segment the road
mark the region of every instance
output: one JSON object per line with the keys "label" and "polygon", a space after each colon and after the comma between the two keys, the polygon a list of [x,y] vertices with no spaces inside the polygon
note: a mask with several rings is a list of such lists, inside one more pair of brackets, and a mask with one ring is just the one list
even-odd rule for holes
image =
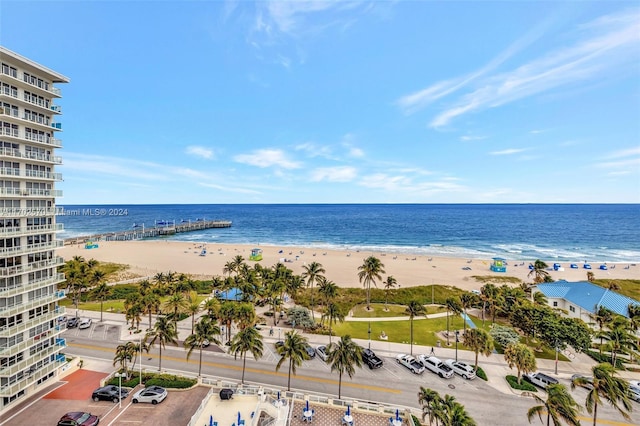
{"label": "road", "polygon": [[[433,389],[443,395],[447,393],[453,395],[467,410],[479,425],[518,425],[527,424],[526,413],[529,408],[537,404],[530,398],[498,391],[480,379],[467,381],[457,376],[448,380],[442,379],[427,371],[420,375],[415,375],[396,363],[393,358],[383,357],[384,366],[379,370],[357,369],[353,379],[343,378],[342,397],[410,407],[418,409],[417,394],[421,386]],[[68,346],[66,353],[80,357],[100,359],[112,363],[115,346],[121,342],[114,342],[112,330],[92,330],[68,330],[65,334]],[[338,374],[332,372],[327,364],[317,357],[304,363],[290,380],[292,389],[336,396],[338,389]],[[248,359],[244,382],[252,384],[261,384],[269,387],[286,389],[288,363],[284,364],[279,372],[274,371],[278,358],[272,344],[265,341],[264,356],[259,360]],[[202,375],[240,381],[242,370],[242,361],[224,353],[217,352],[211,347],[203,350]],[[163,351],[162,362],[163,370],[198,374],[198,353],[194,352],[190,359],[186,361],[186,351],[180,347],[167,346]],[[631,421],[626,421],[608,405],[598,408],[599,418],[609,425],[627,425],[640,424],[640,404],[634,403],[635,410]],[[143,369],[148,370],[158,370],[158,350],[157,346],[148,353],[143,354]],[[586,396],[586,390],[576,388],[573,392],[575,400],[582,404]],[[581,419],[587,424],[590,418],[585,410]],[[539,391],[539,396],[545,398],[545,392]]]}

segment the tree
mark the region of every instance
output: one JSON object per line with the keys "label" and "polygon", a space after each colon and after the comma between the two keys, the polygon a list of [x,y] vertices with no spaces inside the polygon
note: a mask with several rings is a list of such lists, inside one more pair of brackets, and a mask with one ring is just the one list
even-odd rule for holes
{"label": "tree", "polygon": [[484,317],[487,307],[488,307],[492,317],[492,324],[495,324],[495,315],[497,310],[497,306],[501,303],[501,295],[497,287],[490,283],[485,285],[481,289],[481,298],[483,302],[483,326],[485,321],[485,317]]}
{"label": "tree", "polygon": [[390,274],[384,282],[385,298],[385,311],[388,311],[388,302],[389,294],[390,290],[391,290],[397,286],[397,280],[392,276]]}
{"label": "tree", "polygon": [[594,314],[590,315],[591,319],[597,324],[598,324],[599,330],[600,343],[599,347],[600,355],[602,355],[603,342],[604,334],[604,327],[608,326],[613,320],[614,315],[613,311],[610,310],[602,305],[598,305],[600,306],[596,306],[596,310]]}
{"label": "tree", "polygon": [[153,347],[156,342],[159,344],[159,371],[161,371],[162,354],[162,350],[166,345],[168,343],[177,344],[177,333],[175,323],[171,321],[165,316],[158,316],[154,327],[149,331],[145,337],[145,344],[148,342],[149,347]]}
{"label": "tree", "polygon": [[157,312],[161,304],[159,295],[154,292],[147,292],[142,297],[141,304],[143,308],[144,312],[148,313],[149,325],[149,331],[152,327],[152,313]]}
{"label": "tree", "polygon": [[309,359],[309,356],[306,351],[306,346],[308,343],[308,339],[299,334],[294,329],[285,333],[283,344],[277,347],[277,352],[280,358],[276,366],[276,371],[279,371],[283,363],[287,360],[289,361],[288,374],[288,381],[287,390],[290,391],[290,386],[291,374],[296,374],[296,368],[301,365],[303,361]]}
{"label": "tree", "polygon": [[201,308],[200,302],[198,302],[196,292],[191,292],[193,293],[189,296],[188,303],[186,308],[186,312],[190,314],[191,318],[191,334],[195,333],[194,332],[195,320],[195,315],[200,312]]}
{"label": "tree", "polygon": [[632,408],[629,398],[629,384],[623,379],[615,376],[616,370],[610,363],[602,363],[592,367],[592,381],[585,377],[577,377],[572,380],[571,388],[582,387],[588,390],[586,398],[585,405],[589,414],[593,414],[593,426],[597,425],[597,415],[598,405],[600,405],[605,401],[609,402],[626,420],[630,419],[629,412]]}
{"label": "tree", "polygon": [[96,286],[93,290],[93,294],[96,299],[100,301],[100,322],[104,321],[103,320],[103,302],[108,299],[111,293],[111,287],[107,284],[102,282]]}
{"label": "tree", "polygon": [[581,424],[578,418],[579,405],[573,398],[564,385],[560,384],[552,384],[546,387],[547,399],[545,400],[532,393],[527,392],[525,395],[530,396],[542,405],[535,406],[528,410],[527,415],[528,420],[531,424],[531,419],[537,415],[542,423],[542,417],[546,412],[546,425],[550,426],[550,420],[553,420],[553,426],[561,426],[561,420],[572,426],[577,426]]}
{"label": "tree", "polygon": [[529,347],[524,344],[518,343],[511,343],[504,350],[504,357],[510,368],[516,367],[518,384],[521,384],[521,374],[535,371],[537,367],[536,364],[536,359],[534,354]]}
{"label": "tree", "polygon": [[628,321],[625,317],[619,316],[612,323],[610,329],[603,333],[606,338],[607,338],[608,342],[605,346],[611,351],[611,364],[616,367],[617,354],[628,354],[632,356],[637,348],[637,341],[635,335],[629,332],[629,326]]}
{"label": "tree", "polygon": [[426,312],[426,310],[422,304],[415,300],[411,300],[405,311],[409,314],[410,320],[410,354],[413,355],[413,341],[414,343],[413,334],[413,321],[415,316],[424,315]]}
{"label": "tree", "polygon": [[231,342],[230,348],[230,352],[234,354],[234,358],[237,358],[239,353],[243,360],[243,366],[241,383],[244,384],[245,371],[246,367],[246,356],[247,352],[250,352],[256,360],[261,358],[263,354],[263,343],[261,334],[253,327],[247,327],[236,334]]}
{"label": "tree", "polygon": [[185,312],[188,307],[188,301],[182,293],[175,293],[166,300],[164,304],[166,309],[173,312],[172,318],[174,322],[174,325],[177,329],[177,322],[179,318],[179,314]]}
{"label": "tree", "polygon": [[541,283],[546,282],[550,275],[545,269],[549,267],[545,262],[538,259],[533,264],[533,268],[529,271],[528,277],[534,276],[534,283],[538,284]]}
{"label": "tree", "polygon": [[331,301],[337,296],[338,292],[338,288],[336,284],[332,281],[325,278],[327,277],[320,277],[318,287],[318,291],[323,297],[323,304],[325,307],[328,306]]}
{"label": "tree", "polygon": [[489,356],[492,352],[494,348],[493,340],[489,334],[485,330],[478,328],[473,328],[464,333],[463,340],[463,344],[475,352],[475,364],[474,373],[477,372],[478,366],[478,356],[480,352],[485,356]]}
{"label": "tree", "polygon": [[323,316],[323,322],[325,318],[328,320],[330,341],[331,346],[332,334],[332,324],[337,324],[337,322],[343,322],[345,318],[345,315],[336,303],[330,303],[327,307]]}
{"label": "tree", "polygon": [[362,348],[350,339],[352,338],[348,335],[344,335],[336,344],[330,344],[327,353],[327,361],[331,367],[331,371],[337,371],[339,374],[339,382],[338,399],[341,399],[341,391],[342,377],[345,372],[351,379],[355,373],[355,367],[362,367]]}
{"label": "tree", "polygon": [[310,289],[311,299],[311,305],[312,321],[316,322],[315,321],[314,314],[314,291],[313,287],[314,283],[318,280],[320,276],[326,272],[322,265],[322,264],[315,262],[303,266],[303,270],[302,277],[307,280],[307,284]]}
{"label": "tree", "polygon": [[450,312],[454,314],[454,315],[458,314],[462,312],[462,309],[460,305],[457,300],[453,297],[450,297],[445,300],[445,305],[447,309],[447,346],[451,345],[450,344],[449,339],[449,314]]}
{"label": "tree", "polygon": [[123,371],[128,372],[128,363],[132,361],[134,355],[133,348],[133,342],[128,342],[125,344],[121,344],[116,347],[115,354],[112,365],[115,366],[118,364],[120,365],[120,370],[125,370]]}
{"label": "tree", "polygon": [[461,307],[465,317],[463,323],[463,334],[466,333],[466,325],[467,323],[466,318],[468,318],[467,313],[467,309],[473,306],[476,301],[476,297],[473,293],[467,292],[460,295],[460,307]]}
{"label": "tree", "polygon": [[357,268],[359,271],[358,276],[360,281],[366,289],[367,293],[367,311],[371,310],[370,305],[370,293],[371,285],[376,286],[375,280],[381,280],[382,278],[381,274],[385,274],[384,266],[379,259],[373,256],[370,256],[365,259],[363,265]]}
{"label": "tree", "polygon": [[436,407],[436,419],[439,420],[442,426],[475,426],[476,424],[466,411],[463,405],[457,402],[453,396],[446,394],[443,399],[442,397]]}
{"label": "tree", "polygon": [[429,420],[429,425],[432,425],[433,421],[436,420],[437,410],[438,406],[440,405],[441,399],[440,395],[435,391],[431,389],[427,388],[421,387],[418,393],[418,401],[422,408],[422,419],[425,420],[428,416]]}
{"label": "tree", "polygon": [[220,340],[215,337],[220,335],[220,330],[216,323],[211,319],[203,315],[196,324],[192,334],[187,337],[184,342],[184,346],[189,349],[185,358],[189,359],[194,349],[199,348],[199,365],[198,376],[201,377],[202,357],[202,352],[203,348],[207,342],[216,344],[220,344]]}

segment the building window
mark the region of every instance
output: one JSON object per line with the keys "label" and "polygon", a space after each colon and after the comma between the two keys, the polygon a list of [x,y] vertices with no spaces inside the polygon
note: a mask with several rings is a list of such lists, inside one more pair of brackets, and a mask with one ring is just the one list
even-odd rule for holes
{"label": "building window", "polygon": [[556,301],[554,301],[553,304],[554,307],[557,307],[558,306],[558,302]]}
{"label": "building window", "polygon": [[571,306],[569,306],[569,310],[572,312],[575,312],[575,307]]}

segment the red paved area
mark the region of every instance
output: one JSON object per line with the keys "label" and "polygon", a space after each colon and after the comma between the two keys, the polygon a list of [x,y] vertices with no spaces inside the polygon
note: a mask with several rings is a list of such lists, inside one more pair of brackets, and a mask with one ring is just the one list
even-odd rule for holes
{"label": "red paved area", "polygon": [[43,399],[83,400],[89,399],[92,393],[100,384],[100,380],[106,377],[107,373],[98,372],[87,370],[79,370],[64,378],[65,384],[46,395]]}

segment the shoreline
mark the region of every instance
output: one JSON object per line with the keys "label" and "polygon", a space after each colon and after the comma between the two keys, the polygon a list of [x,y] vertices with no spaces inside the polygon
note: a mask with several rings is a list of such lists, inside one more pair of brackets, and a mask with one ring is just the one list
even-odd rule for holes
{"label": "shoreline", "polygon": [[[315,247],[209,243],[168,240],[140,240],[136,241],[98,241],[99,248],[85,250],[84,245],[67,245],[58,252],[66,261],[75,256],[107,262],[129,265],[128,273],[143,277],[171,271],[208,279],[214,276],[223,276],[223,266],[237,255],[243,256],[247,264],[251,265],[255,262],[248,259],[252,248],[262,249],[263,259],[259,262],[267,268],[281,262],[296,274],[301,274],[304,265],[315,261],[323,265],[327,279],[334,281],[339,287],[361,287],[357,274],[365,258],[372,255],[378,257],[384,265],[385,272],[381,277],[383,282],[389,274],[395,277],[400,287],[409,287],[436,284],[455,286],[467,290],[478,289],[484,284],[476,280],[474,276],[514,277],[526,282],[532,282],[532,278],[527,277],[530,271],[528,265],[536,260],[507,259],[507,272],[499,273],[488,270],[492,260],[463,257],[448,257],[369,250],[347,250],[327,249]],[[564,271],[548,271],[554,280],[586,281],[588,272],[592,272],[596,279],[640,279],[640,267],[630,263],[606,262],[613,267],[606,270],[599,269],[600,263],[592,263],[592,270],[582,269],[582,262],[562,262],[542,260],[550,266],[558,262],[564,267]],[[576,263],[580,269],[569,269],[570,263]],[[203,246],[208,251],[205,256],[200,256]],[[378,282],[378,288],[383,288],[382,282]]]}

